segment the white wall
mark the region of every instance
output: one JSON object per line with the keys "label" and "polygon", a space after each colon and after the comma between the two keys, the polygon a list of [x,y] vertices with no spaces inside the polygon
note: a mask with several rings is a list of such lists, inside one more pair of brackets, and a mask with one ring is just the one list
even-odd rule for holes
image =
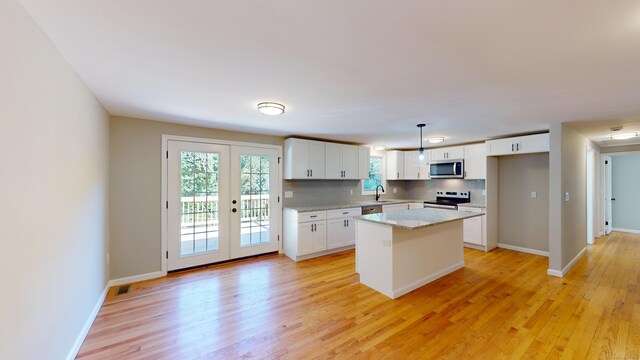
{"label": "white wall", "polygon": [[107,212],[108,208],[108,116],[102,107],[16,0],[0,0],[0,123],[2,166],[0,181],[0,242],[2,246],[0,252],[0,322],[2,329],[0,340],[0,359],[64,359],[68,355],[104,290],[108,277],[108,268],[105,257],[108,246]]}
{"label": "white wall", "polygon": [[640,231],[640,213],[637,208],[640,204],[640,188],[639,184],[640,174],[640,153],[632,153],[632,154],[612,156],[612,197],[616,199],[613,203],[613,228]]}

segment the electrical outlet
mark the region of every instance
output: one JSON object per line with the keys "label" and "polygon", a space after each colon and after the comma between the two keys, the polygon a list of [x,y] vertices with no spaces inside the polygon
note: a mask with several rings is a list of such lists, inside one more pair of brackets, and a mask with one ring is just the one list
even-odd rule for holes
{"label": "electrical outlet", "polygon": [[293,191],[285,191],[284,196],[286,198],[293,198]]}
{"label": "electrical outlet", "polygon": [[536,197],[537,199],[537,193],[536,191],[532,191],[531,194],[531,198],[535,199]]}
{"label": "electrical outlet", "polygon": [[570,194],[569,192],[565,192],[564,199],[565,202],[569,202],[570,200]]}
{"label": "electrical outlet", "polygon": [[393,191],[394,194],[397,193],[397,187],[396,189],[394,186]]}
{"label": "electrical outlet", "polygon": [[353,195],[354,193],[353,189],[350,189],[350,195]]}

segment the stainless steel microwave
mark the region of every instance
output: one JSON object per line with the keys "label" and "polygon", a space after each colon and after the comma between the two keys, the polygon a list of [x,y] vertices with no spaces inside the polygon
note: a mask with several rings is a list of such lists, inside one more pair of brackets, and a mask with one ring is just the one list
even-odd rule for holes
{"label": "stainless steel microwave", "polygon": [[464,178],[464,160],[459,159],[457,160],[445,160],[432,162],[430,165],[430,178]]}

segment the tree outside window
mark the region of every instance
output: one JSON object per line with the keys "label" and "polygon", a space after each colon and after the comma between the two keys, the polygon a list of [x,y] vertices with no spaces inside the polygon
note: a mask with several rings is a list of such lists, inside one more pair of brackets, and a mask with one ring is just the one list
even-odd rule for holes
{"label": "tree outside window", "polygon": [[375,190],[378,185],[383,185],[383,158],[378,156],[371,156],[369,166],[369,178],[363,180],[363,195],[375,193]]}

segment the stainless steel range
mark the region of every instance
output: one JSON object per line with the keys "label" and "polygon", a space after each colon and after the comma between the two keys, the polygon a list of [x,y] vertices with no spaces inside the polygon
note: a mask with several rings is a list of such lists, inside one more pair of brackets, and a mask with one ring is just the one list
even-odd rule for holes
{"label": "stainless steel range", "polygon": [[458,204],[469,203],[470,201],[470,191],[436,191],[436,200],[430,200],[424,201],[424,208],[436,208],[456,210],[458,209]]}

